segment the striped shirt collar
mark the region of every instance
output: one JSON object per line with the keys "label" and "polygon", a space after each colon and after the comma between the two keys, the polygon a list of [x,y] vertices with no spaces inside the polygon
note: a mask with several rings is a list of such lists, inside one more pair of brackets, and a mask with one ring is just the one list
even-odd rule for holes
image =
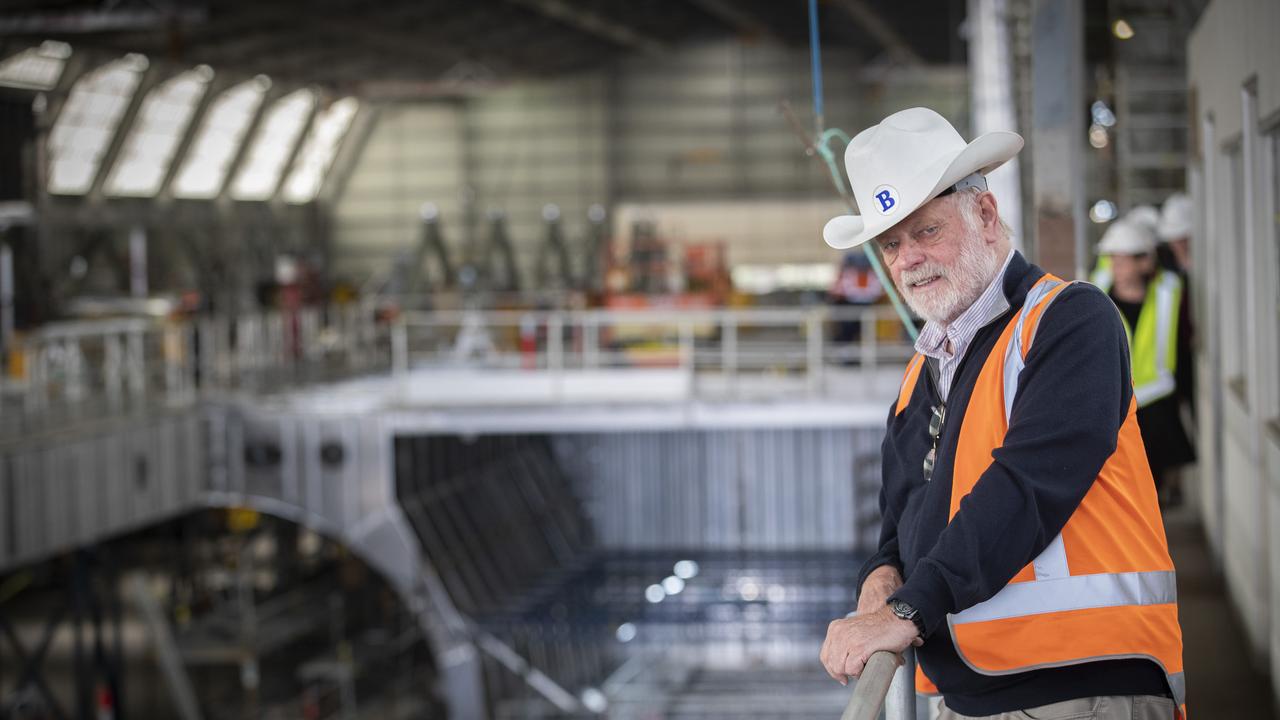
{"label": "striped shirt collar", "polygon": [[[1003,288],[1004,276],[1016,251],[1011,249],[1000,269],[977,300],[950,324],[945,326],[931,321],[926,323],[914,345],[917,352],[944,362],[955,362],[962,358],[969,344],[980,329],[1007,311],[1010,305]],[[950,339],[950,352],[946,347]]]}

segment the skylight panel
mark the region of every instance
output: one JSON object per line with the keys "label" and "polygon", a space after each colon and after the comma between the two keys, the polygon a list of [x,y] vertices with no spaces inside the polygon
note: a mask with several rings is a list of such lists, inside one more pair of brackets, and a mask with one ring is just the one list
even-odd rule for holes
{"label": "skylight panel", "polygon": [[190,124],[198,104],[213,77],[213,69],[203,65],[179,75],[156,88],[147,95],[122,149],[120,157],[108,177],[105,192],[114,196],[153,197],[159,190],[180,142]]}
{"label": "skylight panel", "polygon": [[103,157],[130,102],[148,62],[143,55],[131,54],[88,73],[76,83],[50,134],[49,146],[50,158],[49,192],[56,194],[84,194],[90,190]]}
{"label": "skylight panel", "polygon": [[318,113],[315,121],[303,145],[293,169],[286,182],[283,192],[284,199],[291,203],[307,203],[315,198],[332,163],[340,143],[349,128],[358,108],[358,102],[353,96],[337,101]]}
{"label": "skylight panel", "polygon": [[309,90],[298,90],[278,100],[268,111],[256,134],[245,162],[240,168],[232,185],[231,197],[241,200],[265,200],[275,194],[285,167],[302,133],[314,107],[315,97]]}
{"label": "skylight panel", "polygon": [[51,90],[57,85],[71,51],[71,47],[66,43],[55,41],[46,41],[39,46],[25,50],[0,62],[0,85],[10,87],[38,90]]}
{"label": "skylight panel", "polygon": [[229,168],[270,83],[264,75],[228,89],[212,102],[189,151],[173,184],[174,197],[199,199],[216,197],[225,183]]}

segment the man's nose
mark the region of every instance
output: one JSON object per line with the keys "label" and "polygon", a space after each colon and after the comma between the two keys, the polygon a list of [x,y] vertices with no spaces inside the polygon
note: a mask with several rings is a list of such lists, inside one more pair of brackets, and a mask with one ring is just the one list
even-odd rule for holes
{"label": "man's nose", "polygon": [[900,242],[899,261],[904,269],[910,269],[924,262],[926,258],[919,244],[909,240]]}

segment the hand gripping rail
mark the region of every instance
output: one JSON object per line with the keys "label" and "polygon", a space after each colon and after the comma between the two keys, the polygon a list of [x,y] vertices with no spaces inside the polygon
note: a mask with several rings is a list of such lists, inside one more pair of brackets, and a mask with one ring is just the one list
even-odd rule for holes
{"label": "hand gripping rail", "polygon": [[851,697],[840,720],[878,720],[882,709],[886,710],[885,720],[916,720],[913,680],[915,662],[912,652],[909,647],[902,657],[885,651],[873,653],[856,683]]}

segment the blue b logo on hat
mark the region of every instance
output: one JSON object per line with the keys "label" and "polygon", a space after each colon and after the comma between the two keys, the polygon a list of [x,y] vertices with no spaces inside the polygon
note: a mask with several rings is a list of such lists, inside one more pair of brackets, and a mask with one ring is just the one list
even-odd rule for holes
{"label": "blue b logo on hat", "polygon": [[896,190],[890,186],[886,185],[882,185],[873,191],[873,196],[878,212],[882,215],[887,215],[892,213],[895,209],[898,203],[898,194]]}

